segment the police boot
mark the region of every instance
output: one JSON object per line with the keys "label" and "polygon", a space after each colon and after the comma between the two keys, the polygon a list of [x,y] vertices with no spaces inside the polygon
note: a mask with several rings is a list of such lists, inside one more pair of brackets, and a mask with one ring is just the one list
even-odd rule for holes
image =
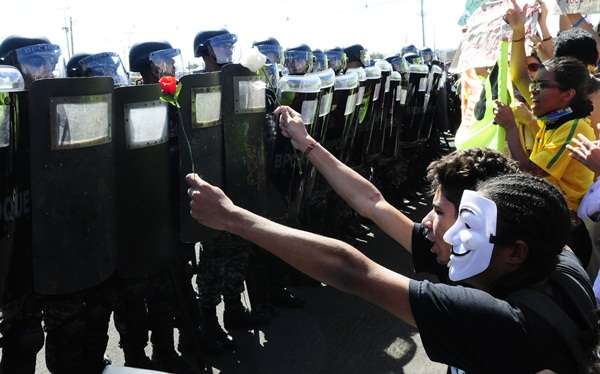
{"label": "police boot", "polygon": [[265,324],[269,322],[268,316],[260,315],[251,312],[243,306],[239,298],[224,301],[224,322],[225,326],[228,331],[239,329],[251,329]]}
{"label": "police boot", "polygon": [[221,354],[226,351],[231,351],[236,350],[237,346],[233,338],[222,329],[218,321],[216,313],[216,307],[210,308],[203,308],[203,327],[199,337],[202,350],[210,354]]}

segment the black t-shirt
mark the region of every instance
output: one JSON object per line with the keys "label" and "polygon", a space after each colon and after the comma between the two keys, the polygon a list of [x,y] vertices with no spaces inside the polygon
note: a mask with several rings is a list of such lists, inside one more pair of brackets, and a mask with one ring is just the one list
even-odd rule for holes
{"label": "black t-shirt", "polygon": [[436,255],[430,251],[432,247],[433,243],[426,238],[427,230],[423,224],[419,223],[415,223],[413,227],[412,238],[412,249],[411,247],[413,265],[415,272],[422,273],[428,273],[436,275],[441,282],[446,283],[450,283],[448,275],[448,267],[440,264],[436,260]]}
{"label": "black t-shirt", "polygon": [[[520,308],[480,290],[458,286],[411,280],[409,290],[409,296],[413,314],[425,349],[430,359],[463,370],[468,374],[479,373],[534,373],[543,369],[550,369],[558,373],[575,373],[576,364],[558,334],[539,316],[525,308]],[[585,271],[575,262],[568,261],[565,265],[585,278]],[[564,311],[572,310],[572,305],[564,305],[557,301]],[[576,258],[569,250],[566,256]],[[565,264],[561,256],[560,265]]]}

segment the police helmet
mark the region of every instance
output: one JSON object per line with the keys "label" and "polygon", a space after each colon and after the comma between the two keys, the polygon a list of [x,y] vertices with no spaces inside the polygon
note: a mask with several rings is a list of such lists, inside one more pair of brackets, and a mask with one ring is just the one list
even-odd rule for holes
{"label": "police helmet", "polygon": [[326,57],[327,55],[329,67],[333,69],[337,75],[341,74],[345,71],[347,63],[347,56],[343,49],[339,47],[334,48],[325,51]]}
{"label": "police helmet", "polygon": [[151,41],[136,44],[130,49],[129,56],[129,65],[130,71],[137,72],[141,72],[146,69],[150,67],[150,62],[149,57],[151,53],[156,51],[168,49],[172,48],[171,44],[165,41]]}
{"label": "police helmet", "polygon": [[261,53],[267,57],[267,62],[271,63],[280,64],[283,59],[283,52],[280,44],[277,39],[272,37],[265,40],[261,41],[254,42],[252,46],[257,48]]}
{"label": "police helmet", "polygon": [[47,38],[43,37],[39,38],[30,38],[18,36],[13,35],[6,38],[0,44],[0,59],[3,63],[13,65],[7,59],[8,55],[12,52],[20,48],[33,45],[42,44],[50,44],[50,42]]}
{"label": "police helmet", "polygon": [[89,77],[104,76],[112,78],[115,86],[123,86],[128,84],[128,75],[118,54],[111,52],[104,52],[96,54],[90,55],[79,60],[79,64],[82,76]]}
{"label": "police helmet", "polygon": [[81,66],[79,63],[81,60],[89,56],[90,56],[90,54],[84,53],[80,53],[72,56],[67,63],[66,68],[66,76],[69,77],[82,77],[84,76],[82,71]]}
{"label": "police helmet", "polygon": [[195,57],[204,57],[212,55],[216,61],[217,64],[222,65],[233,62],[233,49],[234,45],[237,41],[237,36],[224,29],[221,30],[205,31],[199,33],[195,36],[193,45]]}
{"label": "police helmet", "polygon": [[313,66],[313,55],[310,47],[305,44],[292,48],[288,49],[284,52],[284,57],[285,59],[284,64],[287,70],[290,75],[302,75],[307,73],[311,71]]}
{"label": "police helmet", "polygon": [[414,45],[410,44],[412,45],[408,45],[402,48],[401,53],[401,55],[404,55],[408,53],[412,53],[419,54],[419,51]]}
{"label": "police helmet", "polygon": [[428,64],[432,62],[434,60],[434,56],[433,51],[429,47],[425,48],[420,51],[420,55],[422,58],[424,63]]}
{"label": "police helmet", "polygon": [[361,44],[355,44],[343,49],[347,56],[348,62],[361,62],[362,67],[366,67],[370,66],[370,58],[366,50]]}
{"label": "police helmet", "polygon": [[323,71],[329,68],[327,55],[321,50],[317,49],[312,51],[314,58],[314,64],[313,71],[318,72]]}

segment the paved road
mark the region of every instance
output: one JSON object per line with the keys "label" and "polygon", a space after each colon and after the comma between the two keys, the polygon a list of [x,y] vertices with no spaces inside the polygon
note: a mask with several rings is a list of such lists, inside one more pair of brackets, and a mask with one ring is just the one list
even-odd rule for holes
{"label": "paved road", "polygon": [[[308,287],[296,289],[297,293],[308,302],[302,310],[281,310],[281,314],[267,327],[259,331],[235,334],[240,346],[239,353],[224,355],[218,358],[208,358],[214,373],[254,373],[269,374],[346,373],[350,374],[407,373],[445,373],[445,366],[430,362],[423,349],[420,338],[414,329],[384,311],[357,298],[328,287]],[[384,234],[376,230],[360,248],[371,258],[397,271],[411,275],[409,255]],[[420,218],[428,208],[428,201],[423,195],[415,196],[404,201],[401,208],[412,216]],[[111,324],[108,354],[116,365],[123,365],[123,357],[118,345],[118,335]],[[43,350],[38,356],[38,373],[46,373]]]}

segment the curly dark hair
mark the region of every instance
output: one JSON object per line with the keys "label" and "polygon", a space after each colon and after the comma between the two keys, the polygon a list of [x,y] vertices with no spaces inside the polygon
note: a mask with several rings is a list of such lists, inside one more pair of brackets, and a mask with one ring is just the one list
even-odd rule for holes
{"label": "curly dark hair", "polygon": [[475,190],[478,183],[487,179],[501,175],[519,172],[518,164],[513,160],[495,151],[488,149],[473,148],[473,149],[455,151],[431,163],[427,169],[427,178],[430,184],[430,190],[432,194],[439,188],[446,199],[453,203],[457,209],[460,204],[460,200],[465,189]]}
{"label": "curly dark hair", "polygon": [[478,191],[496,203],[498,217],[496,235],[500,244],[512,244],[518,240],[525,242],[528,246],[528,256],[521,271],[531,282],[543,279],[552,271],[557,260],[557,256],[563,249],[566,244],[570,234],[570,214],[562,193],[554,186],[542,178],[523,173],[502,175],[479,183]]}
{"label": "curly dark hair", "polygon": [[571,28],[560,33],[554,41],[554,57],[573,57],[585,64],[596,66],[598,59],[598,53],[595,40],[590,32],[580,28]]}
{"label": "curly dark hair", "polygon": [[546,61],[543,65],[548,72],[554,73],[554,78],[562,90],[567,90],[571,89],[575,90],[575,95],[569,104],[575,115],[579,118],[587,117],[593,110],[593,105],[587,95],[587,91],[590,81],[590,75],[585,65],[578,60],[572,57],[556,57]]}

